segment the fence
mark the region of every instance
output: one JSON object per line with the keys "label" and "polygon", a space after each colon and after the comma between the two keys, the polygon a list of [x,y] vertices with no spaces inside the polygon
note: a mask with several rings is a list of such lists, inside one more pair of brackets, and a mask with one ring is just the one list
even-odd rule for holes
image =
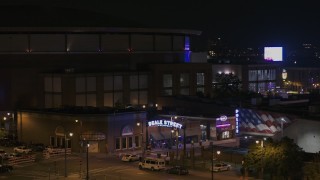
{"label": "fence", "polygon": [[8,164],[14,166],[19,164],[28,163],[35,162],[35,156],[37,155],[32,154],[34,155],[23,155],[19,157],[10,157],[8,160]]}
{"label": "fence", "polygon": [[58,157],[66,154],[69,155],[71,154],[71,148],[65,148],[67,149],[61,148],[53,148],[51,149],[47,149],[43,151],[43,156],[46,160],[47,159],[54,157]]}

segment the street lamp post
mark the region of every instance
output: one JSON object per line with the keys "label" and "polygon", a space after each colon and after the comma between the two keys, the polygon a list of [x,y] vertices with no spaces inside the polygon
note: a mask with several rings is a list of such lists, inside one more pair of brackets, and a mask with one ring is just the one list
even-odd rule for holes
{"label": "street lamp post", "polygon": [[213,161],[214,151],[212,150],[214,150],[213,146],[213,142],[209,143],[211,144],[211,179],[213,180],[214,179],[213,170],[214,165]]}
{"label": "street lamp post", "polygon": [[80,168],[79,173],[80,171],[80,177],[82,177],[82,172],[81,174],[82,169],[83,155],[82,153],[83,149],[83,145],[82,130],[82,123],[81,119],[80,121],[76,119],[75,122],[78,123],[78,122],[80,123],[79,136],[79,144],[80,148],[79,146],[80,156]]}
{"label": "street lamp post", "polygon": [[86,161],[87,171],[86,180],[89,180],[89,145],[90,147],[89,141],[85,142],[87,143],[86,146],[86,160],[87,162]]}
{"label": "street lamp post", "polygon": [[141,141],[142,145],[141,143],[142,154],[142,158],[144,158],[145,154],[145,147],[144,143],[145,145],[143,134],[143,121],[140,122],[142,123],[138,122],[137,125],[138,126],[142,125],[141,126],[141,133],[140,131],[141,137]]}
{"label": "street lamp post", "polygon": [[282,119],[281,117],[281,138],[283,138],[283,123],[286,122],[283,117]]}
{"label": "street lamp post", "polygon": [[194,142],[192,139],[191,143],[192,149],[192,155],[191,153],[192,161],[192,166],[194,169]]}
{"label": "street lamp post", "polygon": [[261,152],[262,153],[261,160],[261,176],[263,179],[264,170],[263,163],[264,149],[263,150],[264,146],[264,140],[258,141],[257,139],[256,144],[259,144],[260,142]]}
{"label": "street lamp post", "polygon": [[[175,133],[176,137],[176,158],[178,161],[178,130],[176,129],[174,130],[176,134]],[[177,119],[177,116],[172,116],[171,115],[170,120],[173,121],[173,119]],[[173,129],[171,132],[173,133]]]}
{"label": "street lamp post", "polygon": [[[8,123],[10,124],[9,131],[11,131],[12,135],[12,139],[15,140],[15,133],[16,133],[15,129],[16,129],[15,125],[15,121],[14,112],[11,114],[12,113],[7,113],[7,114],[11,119],[12,117],[12,122]],[[9,116],[12,115],[11,117]]]}
{"label": "street lamp post", "polygon": [[[65,142],[65,146],[64,144],[65,148],[65,153],[64,151],[65,159],[65,177],[67,177],[67,148],[68,144],[67,135],[65,132],[64,136]],[[73,133],[69,133],[69,136],[72,137],[73,135]]]}
{"label": "street lamp post", "polygon": [[178,140],[179,132],[177,128],[176,130],[176,151],[177,161],[179,156],[178,154],[179,152],[178,148],[179,140],[179,138]]}

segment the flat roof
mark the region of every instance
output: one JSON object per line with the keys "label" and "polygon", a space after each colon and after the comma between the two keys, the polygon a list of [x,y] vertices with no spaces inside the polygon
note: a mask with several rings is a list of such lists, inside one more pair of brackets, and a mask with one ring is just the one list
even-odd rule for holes
{"label": "flat roof", "polygon": [[0,27],[0,33],[149,33],[170,34],[174,34],[195,35],[201,35],[202,31],[195,30],[181,29],[171,29],[149,28],[137,28],[109,27]]}

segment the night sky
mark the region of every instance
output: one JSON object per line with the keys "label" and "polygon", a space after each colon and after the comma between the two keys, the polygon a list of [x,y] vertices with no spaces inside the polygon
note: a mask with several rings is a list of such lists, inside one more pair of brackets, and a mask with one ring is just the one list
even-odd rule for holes
{"label": "night sky", "polygon": [[135,23],[139,27],[144,27],[175,28],[199,30],[203,32],[202,38],[215,38],[219,37],[226,41],[232,45],[241,47],[257,46],[261,47],[266,46],[294,46],[306,43],[320,44],[320,11],[316,4],[305,1],[298,2],[285,0],[270,1],[248,0],[244,1],[228,0],[211,0],[206,1],[202,0],[192,1],[149,1],[142,3],[138,1],[83,0],[3,0],[1,5],[19,5],[23,4],[34,5],[39,5],[45,7],[57,7],[70,8],[90,12],[106,14]]}

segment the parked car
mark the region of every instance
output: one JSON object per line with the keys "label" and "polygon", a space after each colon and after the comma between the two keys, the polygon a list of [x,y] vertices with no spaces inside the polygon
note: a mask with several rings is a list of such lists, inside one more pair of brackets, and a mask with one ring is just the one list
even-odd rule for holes
{"label": "parked car", "polygon": [[160,171],[161,170],[165,169],[165,160],[160,158],[156,158],[148,157],[143,160],[144,161],[139,162],[139,169],[149,169],[153,171],[156,170]]}
{"label": "parked car", "polygon": [[0,164],[0,173],[9,172],[11,172],[13,170],[13,166],[9,165]]}
{"label": "parked car", "polygon": [[189,173],[188,169],[182,166],[176,166],[172,167],[166,170],[167,173],[172,174],[185,175],[189,174]]}
{"label": "parked car", "polygon": [[122,156],[121,160],[124,161],[128,162],[137,161],[139,160],[139,156],[131,154],[124,154],[126,155]]}
{"label": "parked car", "polygon": [[20,153],[10,153],[8,156],[8,158],[21,157],[23,155]]}
{"label": "parked car", "polygon": [[4,151],[6,150],[0,149],[0,157],[3,159],[7,159],[8,158],[8,154]]}
{"label": "parked car", "polygon": [[33,149],[31,150],[37,152],[43,152],[41,151],[45,150],[45,145],[41,143],[34,143],[36,144],[32,144],[29,146]]}
{"label": "parked car", "polygon": [[14,147],[13,151],[14,149],[14,152],[19,153],[29,153],[33,150],[30,148],[25,147],[27,146],[17,146],[19,147]]}
{"label": "parked car", "polygon": [[215,165],[214,163],[213,170],[214,171],[218,172],[221,171],[227,171],[231,169],[231,165],[224,163],[216,163]]}

